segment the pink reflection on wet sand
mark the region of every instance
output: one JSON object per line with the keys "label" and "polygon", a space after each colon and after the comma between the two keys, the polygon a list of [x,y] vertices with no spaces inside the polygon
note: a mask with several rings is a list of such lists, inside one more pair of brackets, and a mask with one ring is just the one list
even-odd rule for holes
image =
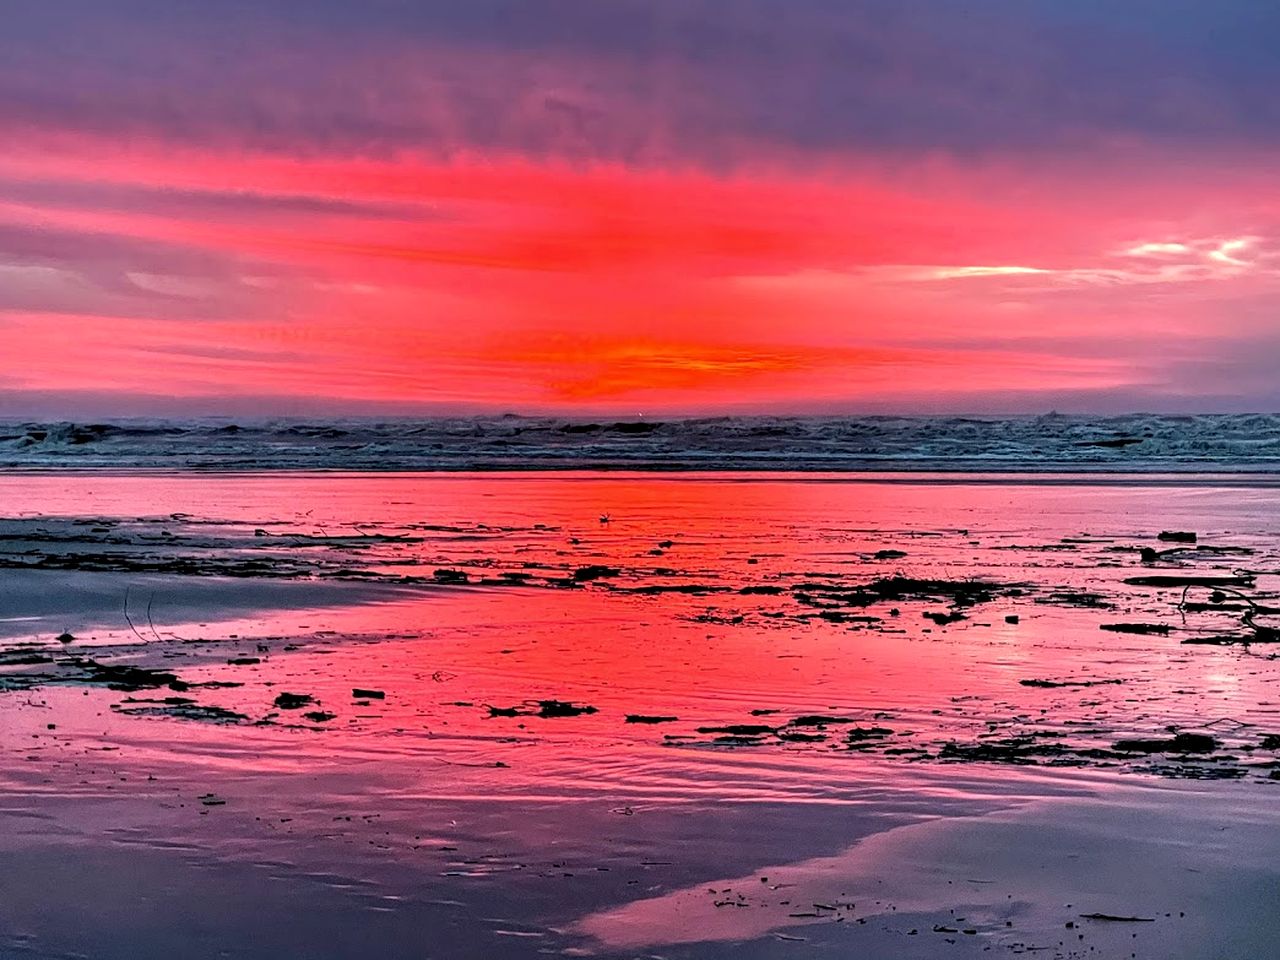
{"label": "pink reflection on wet sand", "polygon": [[[412,810],[450,803],[488,810],[505,804],[514,824],[530,806],[586,804],[641,830],[649,813],[683,804],[712,819],[717,804],[819,804],[871,812],[941,850],[942,837],[906,824],[936,816],[949,791],[990,806],[981,777],[1000,782],[1001,809],[1052,793],[1099,790],[1117,772],[1142,783],[1229,766],[1252,780],[1265,779],[1273,754],[1256,750],[1259,732],[1279,728],[1275,661],[1232,647],[1185,645],[1180,640],[1239,625],[1230,613],[1185,614],[1181,592],[1124,583],[1142,573],[1231,575],[1242,566],[1260,572],[1250,590],[1261,597],[1277,587],[1277,490],[1152,483],[835,482],[829,478],[587,475],[468,476],[1,477],[7,576],[63,597],[61,609],[30,614],[31,592],[4,600],[6,646],[45,650],[75,616],[77,640],[65,651],[172,671],[192,686],[191,699],[243,715],[244,722],[223,726],[145,713],[170,693],[56,686],[0,695],[0,745],[41,763],[8,765],[4,786],[29,793],[104,795],[115,784],[85,774],[73,745],[127,752],[129,763],[179,778],[199,769],[247,786],[283,778],[271,812],[293,819],[344,796],[335,786],[309,797],[319,771],[343,769],[365,790]],[[706,909],[702,881],[650,895],[643,891],[566,929],[608,947],[757,938],[798,925],[779,905]],[[873,603],[836,618],[799,598],[832,581],[853,586],[889,576],[1013,585],[946,624],[925,617],[952,609],[935,598]],[[888,839],[846,855],[849,840],[833,830],[828,859],[793,861],[771,849],[760,864],[797,874],[807,896],[826,897],[883,866],[867,860]],[[1168,728],[1212,733],[1232,759],[1168,765],[1160,756],[1120,760],[1073,751],[1108,751],[1121,738],[1167,735]],[[1200,542],[1253,552],[1172,559],[1152,569],[1137,553],[1163,530],[1196,530]],[[946,756],[946,745],[977,746],[1026,738],[1072,751],[1034,753],[1021,762],[983,765]],[[53,552],[114,557],[121,569],[14,570],[32,557]],[[946,898],[930,885],[893,893],[900,910],[932,910]],[[570,816],[533,838],[548,845],[577,841]],[[1167,625],[1167,636],[1101,631],[1114,621]],[[592,711],[542,717],[539,704],[552,701]],[[311,697],[305,712],[276,706],[284,692]],[[760,879],[734,874],[708,885],[737,888]],[[415,835],[448,835],[446,826],[415,823]],[[1005,915],[986,903],[983,923],[1003,925]],[[1104,607],[1053,599],[1096,594]],[[180,576],[164,565],[176,557],[194,565]],[[748,725],[773,731],[756,736],[725,733]],[[141,557],[160,565],[142,573],[127,567]],[[679,856],[655,838],[651,856]],[[118,601],[128,589],[132,624]]]}

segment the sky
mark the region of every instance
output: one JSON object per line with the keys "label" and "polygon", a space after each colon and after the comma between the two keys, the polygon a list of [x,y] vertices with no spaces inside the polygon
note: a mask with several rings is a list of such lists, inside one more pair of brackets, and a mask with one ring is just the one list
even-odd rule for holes
{"label": "sky", "polygon": [[0,415],[91,417],[182,414],[727,413],[1275,411],[1280,399],[1280,4],[1263,0],[550,0],[7,0],[0,9]]}

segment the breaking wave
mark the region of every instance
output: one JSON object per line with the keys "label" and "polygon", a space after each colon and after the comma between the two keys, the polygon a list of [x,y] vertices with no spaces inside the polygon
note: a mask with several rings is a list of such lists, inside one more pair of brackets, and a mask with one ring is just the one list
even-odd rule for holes
{"label": "breaking wave", "polygon": [[738,417],[612,421],[519,416],[377,420],[341,419],[319,421],[129,420],[112,423],[0,422],[0,467],[28,469],[87,468],[201,470],[311,470],[406,471],[602,469],[851,471],[924,470],[966,471],[1271,471],[1280,469],[1280,415],[1136,415],[1089,417],[1051,414],[1037,417]]}

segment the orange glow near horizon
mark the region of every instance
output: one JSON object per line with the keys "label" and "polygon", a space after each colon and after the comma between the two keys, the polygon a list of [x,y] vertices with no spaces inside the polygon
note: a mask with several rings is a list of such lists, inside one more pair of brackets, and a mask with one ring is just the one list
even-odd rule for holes
{"label": "orange glow near horizon", "polygon": [[[7,363],[1,384],[10,396],[174,397],[217,412],[220,401],[325,402],[335,409],[473,409],[592,411],[995,409],[1073,403],[1073,397],[1174,396],[1252,387],[1229,372],[1188,388],[1180,365],[1196,360],[1207,324],[1225,303],[1246,303],[1275,293],[1280,260],[1260,215],[1276,213],[1256,184],[1191,182],[1170,173],[1095,184],[1066,175],[1019,176],[1014,169],[921,165],[911,177],[848,162],[842,172],[787,172],[786,168],[719,174],[540,162],[522,158],[291,159],[136,147],[125,150],[87,140],[56,148],[28,144],[0,158],[6,183],[54,185],[66,195],[6,198],[0,193],[0,230],[14,230],[31,246],[26,256],[0,263],[7,302],[0,310]],[[1209,326],[1219,343],[1245,343],[1265,332],[1255,309],[1243,309]]]}

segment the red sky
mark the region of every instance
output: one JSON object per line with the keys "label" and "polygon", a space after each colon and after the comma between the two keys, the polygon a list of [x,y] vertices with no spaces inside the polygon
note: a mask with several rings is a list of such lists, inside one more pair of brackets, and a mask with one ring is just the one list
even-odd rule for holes
{"label": "red sky", "polygon": [[[660,45],[627,58],[559,48],[531,53],[509,37],[362,36],[344,56],[337,25],[325,21],[283,53],[253,46],[227,64],[216,38],[164,37],[169,53],[141,67],[124,55],[137,43],[124,9],[103,42],[119,55],[69,64],[80,100],[35,97],[39,70],[30,58],[0,71],[0,413],[1273,409],[1280,352],[1280,192],[1273,181],[1275,150],[1250,130],[1198,131],[1235,88],[1198,90],[1191,75],[1169,107],[1185,128],[1155,131],[1140,102],[1130,123],[1079,116],[1021,142],[1012,114],[991,128],[973,101],[984,77],[948,106],[963,137],[935,115],[835,137],[817,114],[810,126],[774,132],[787,103],[722,123],[728,93],[688,87],[695,68]],[[925,45],[908,31],[880,41],[886,58],[869,95],[866,77],[818,71],[810,81],[837,105],[829,88],[846,81],[862,99],[852,109],[888,108],[921,90],[911,76]],[[768,50],[767,67],[732,64],[720,72],[749,86],[778,82],[771,70],[807,62],[804,46]],[[303,77],[310,48],[338,57],[328,70]],[[990,50],[958,51],[982,67]],[[654,90],[628,89],[640,69]]]}

